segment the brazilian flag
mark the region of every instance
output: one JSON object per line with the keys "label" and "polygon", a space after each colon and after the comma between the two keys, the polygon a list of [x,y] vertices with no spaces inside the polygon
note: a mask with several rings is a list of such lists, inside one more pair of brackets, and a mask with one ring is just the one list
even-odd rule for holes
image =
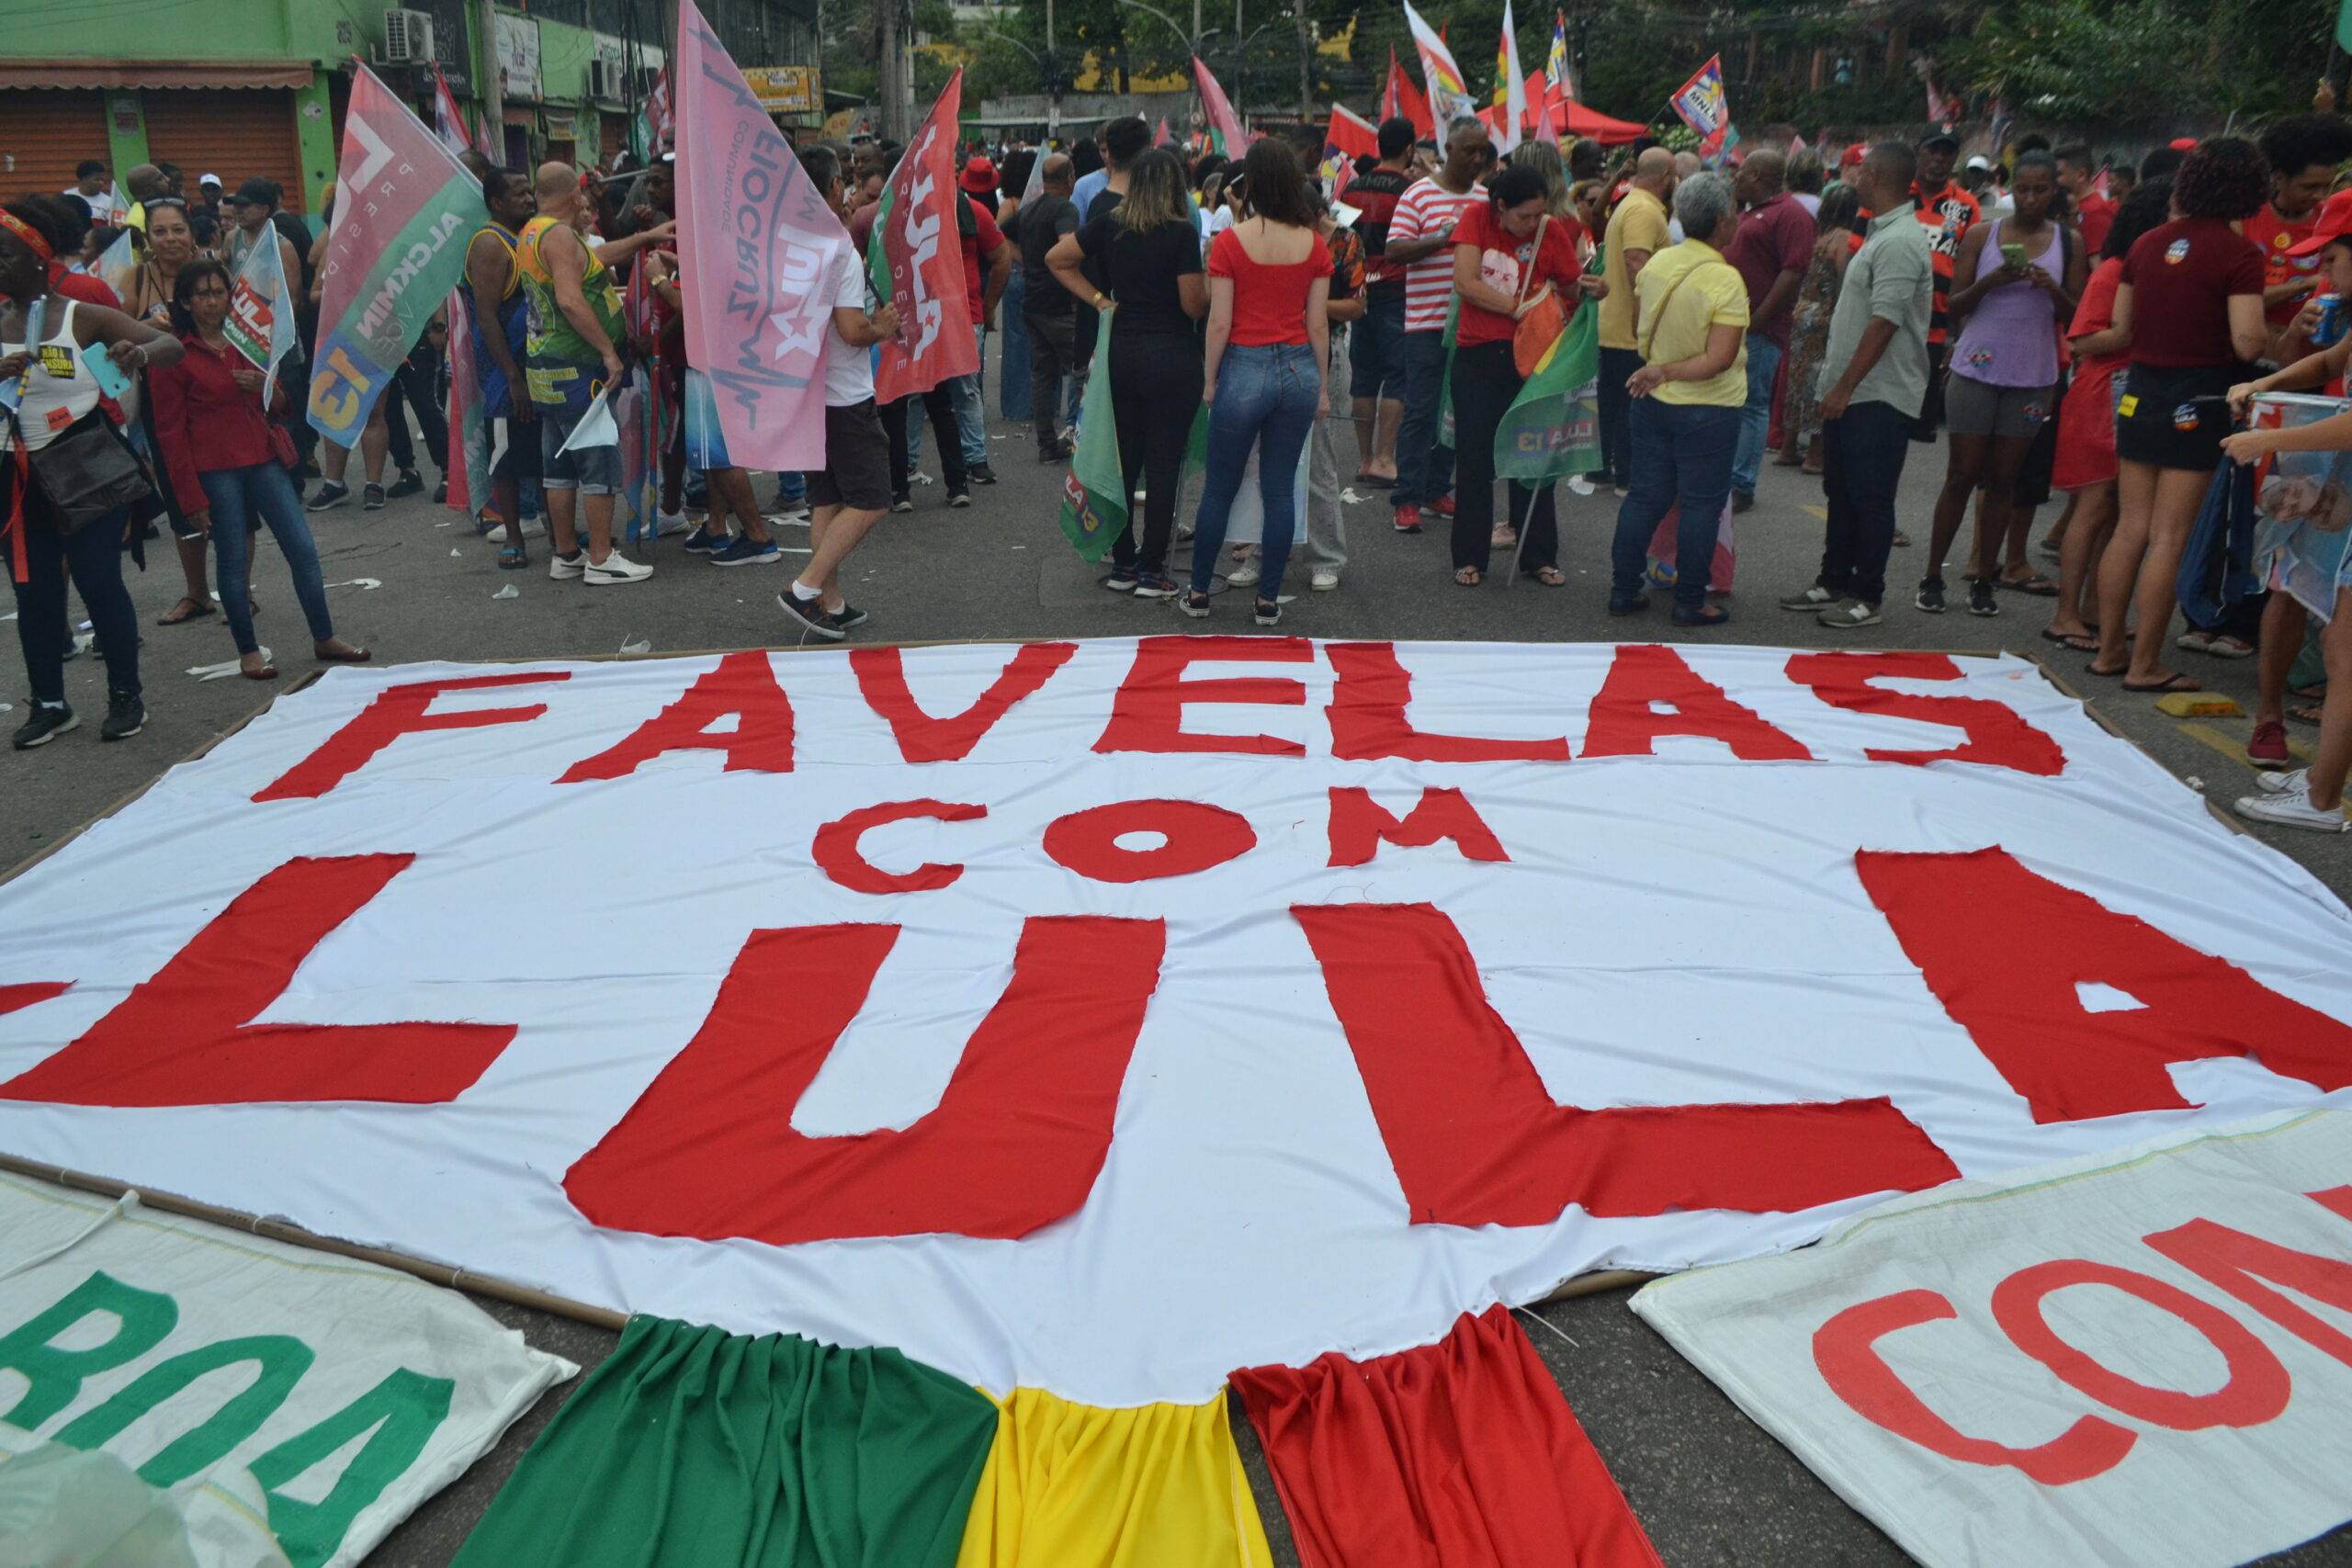
{"label": "brazilian flag", "polygon": [[1079,442],[1065,483],[1059,519],[1061,526],[1085,561],[1097,562],[1128,526],[1130,499],[1119,455],[1108,363],[1111,347],[1112,311],[1099,313],[1093,367],[1085,386]]}

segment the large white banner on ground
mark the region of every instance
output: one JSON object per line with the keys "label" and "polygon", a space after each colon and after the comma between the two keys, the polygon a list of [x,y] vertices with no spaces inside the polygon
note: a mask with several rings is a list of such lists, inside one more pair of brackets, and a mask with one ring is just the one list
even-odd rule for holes
{"label": "large white banner on ground", "polygon": [[[577,1372],[569,1361],[532,1349],[458,1293],[386,1269],[158,1213],[128,1197],[120,1204],[0,1176],[0,1482],[18,1539],[84,1539],[116,1514],[137,1518],[137,1486],[119,1472],[64,1479],[60,1450],[112,1455],[164,1494],[148,1530],[187,1541],[199,1568],[280,1560],[297,1568],[347,1568],[420,1504],[455,1479],[548,1388]],[[18,1484],[18,1466],[43,1467],[43,1483]],[[39,1506],[50,1495],[73,1505],[51,1513]],[[181,1560],[152,1542],[157,1562]],[[33,1561],[85,1561],[73,1552]]]}
{"label": "large white banner on ground", "polygon": [[631,662],[334,670],[0,890],[0,1150],[267,1213],[628,1310],[899,1348],[1001,1393],[1026,1383],[1101,1405],[1209,1398],[1232,1368],[1430,1343],[1463,1312],[1533,1298],[1596,1266],[1671,1269],[1788,1248],[1879,1198],[2340,1093],[2352,1082],[2352,920],[2297,865],[2214,822],[2197,798],[2017,660],[1707,647],[1447,645],[1171,636],[1137,640],[735,654]]}
{"label": "large white banner on ground", "polygon": [[1899,1199],[1838,1224],[1818,1247],[1654,1281],[1633,1307],[1833,1487],[1929,1568],[2064,1563],[2116,1568],[2222,1568],[2278,1551],[2352,1519],[2352,1115],[2278,1113],[2211,1134],[2177,1133],[2124,1149]]}

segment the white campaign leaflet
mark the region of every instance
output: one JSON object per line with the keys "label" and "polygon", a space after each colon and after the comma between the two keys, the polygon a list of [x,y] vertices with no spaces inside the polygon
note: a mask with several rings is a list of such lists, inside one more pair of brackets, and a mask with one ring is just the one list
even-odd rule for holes
{"label": "white campaign leaflet", "polygon": [[[294,1568],[343,1568],[357,1562],[416,1506],[456,1478],[548,1389],[578,1371],[564,1359],[534,1350],[458,1293],[390,1269],[162,1213],[128,1198],[119,1204],[43,1184],[0,1177],[0,1493],[25,1508],[40,1492],[17,1473],[21,1465],[72,1465],[63,1450],[108,1454],[168,1495],[200,1568],[243,1568],[270,1545]],[[65,1493],[92,1507],[87,1475]],[[69,1530],[72,1516],[44,1522]]]}
{"label": "white campaign leaflet", "polygon": [[2352,1519],[2352,1115],[2334,1111],[2277,1113],[1902,1198],[1838,1224],[1819,1247],[1652,1282],[1633,1307],[1835,1489],[1929,1568],[2060,1563],[2094,1568],[2222,1568],[2279,1551]]}
{"label": "white campaign leaflet", "polygon": [[2160,1133],[2345,1100],[2352,1068],[2352,928],[2343,905],[2293,863],[2244,836],[2020,660],[1707,646],[1427,644],[1170,636],[1137,639],[333,670],[0,889],[0,1150],[268,1214],[621,1309],[903,1351],[1001,1393],[1025,1384],[1102,1405],[1209,1398],[1233,1368],[1431,1343],[1464,1312],[1531,1300],[1592,1268],[1684,1269],[1789,1249],[1887,1195],[2109,1149]]}

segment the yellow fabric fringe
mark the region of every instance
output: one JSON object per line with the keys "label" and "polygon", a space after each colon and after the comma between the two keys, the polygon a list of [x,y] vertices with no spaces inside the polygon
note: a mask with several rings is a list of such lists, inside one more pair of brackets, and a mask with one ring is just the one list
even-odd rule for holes
{"label": "yellow fabric fringe", "polygon": [[1077,1404],[1039,1390],[1021,1389],[1000,1406],[998,1433],[972,1505],[956,1568],[1272,1568],[1266,1537],[1230,1430],[1223,1394],[1199,1405],[1159,1404],[1121,1410]]}

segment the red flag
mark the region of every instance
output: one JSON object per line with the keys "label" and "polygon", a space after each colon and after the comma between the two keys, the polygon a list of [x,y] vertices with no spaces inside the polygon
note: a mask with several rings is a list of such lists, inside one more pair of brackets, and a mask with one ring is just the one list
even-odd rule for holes
{"label": "red flag", "polygon": [[1389,50],[1389,62],[1378,118],[1385,123],[1387,119],[1398,117],[1403,112],[1397,88],[1399,81],[1399,69],[1393,43]]}
{"label": "red flag", "polygon": [[868,241],[867,263],[877,293],[885,302],[899,302],[902,322],[899,336],[883,344],[876,370],[876,401],[887,403],[979,369],[959,236],[955,162],[962,74],[959,67],[911,141],[888,183]]}
{"label": "red flag", "polygon": [[1357,158],[1364,154],[1378,155],[1378,140],[1376,128],[1343,107],[1333,104],[1320,172],[1329,184],[1330,198],[1338,201],[1352,179]]}
{"label": "red flag", "polygon": [[1154,141],[1154,146],[1169,146],[1173,142],[1173,139],[1166,116],[1159,117]]}
{"label": "red flag", "polygon": [[1384,107],[1383,119],[1397,115],[1408,118],[1414,124],[1417,140],[1430,140],[1436,137],[1435,121],[1424,96],[1396,62],[1392,47],[1387,96],[1395,107]]}
{"label": "red flag", "polygon": [[688,362],[708,377],[728,452],[741,466],[772,469],[821,469],[825,465],[823,392],[833,310],[821,285],[832,277],[850,242],[839,220],[691,0],[679,0],[679,46],[673,77],[678,228]]}
{"label": "red flag", "polygon": [[1202,97],[1204,112],[1216,151],[1228,159],[1239,160],[1250,143],[1239,118],[1209,69],[1195,56],[1193,61],[1196,83]]}

